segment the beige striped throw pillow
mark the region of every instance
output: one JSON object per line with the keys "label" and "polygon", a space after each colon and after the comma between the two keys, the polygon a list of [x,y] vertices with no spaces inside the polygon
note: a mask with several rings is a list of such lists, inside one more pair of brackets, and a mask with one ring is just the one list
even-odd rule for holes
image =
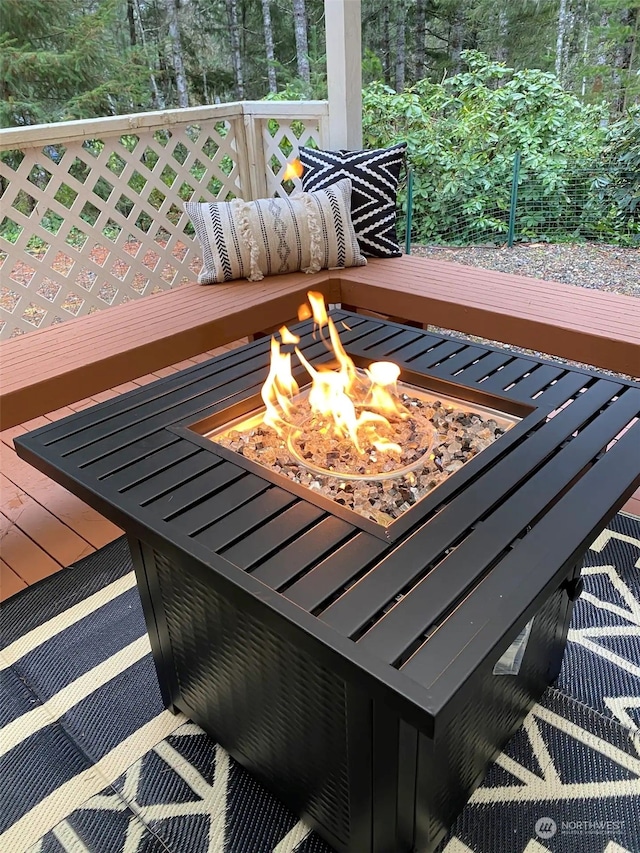
{"label": "beige striped throw pillow", "polygon": [[312,273],[324,268],[341,268],[367,264],[366,258],[361,254],[351,219],[351,179],[345,178],[322,190],[297,194],[284,198],[259,199],[250,203],[238,198],[229,202],[198,203],[186,202],[184,207],[193,223],[202,251],[203,265],[197,280],[202,284],[219,283],[241,278],[256,281],[266,276],[301,270]]}

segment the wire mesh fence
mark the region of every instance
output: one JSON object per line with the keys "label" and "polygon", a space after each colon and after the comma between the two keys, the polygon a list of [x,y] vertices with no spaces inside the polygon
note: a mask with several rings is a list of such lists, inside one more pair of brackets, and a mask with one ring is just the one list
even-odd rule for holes
{"label": "wire mesh fence", "polygon": [[564,242],[597,241],[640,247],[640,194],[637,189],[637,178],[618,165],[598,164],[575,165],[561,170],[536,170],[520,167],[520,158],[516,154],[510,174],[504,169],[485,173],[471,181],[451,175],[426,175],[422,170],[414,170],[412,181],[404,182],[399,197],[402,213],[399,222],[400,240],[406,240],[407,209],[413,243],[461,246],[476,245],[511,245],[515,242]]}

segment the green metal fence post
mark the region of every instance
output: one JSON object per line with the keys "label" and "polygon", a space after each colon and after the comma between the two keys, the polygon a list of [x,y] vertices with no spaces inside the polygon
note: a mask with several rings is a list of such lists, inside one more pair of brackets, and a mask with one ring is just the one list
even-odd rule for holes
{"label": "green metal fence post", "polygon": [[411,168],[407,166],[407,202],[406,223],[405,246],[405,254],[409,255],[411,252],[411,236],[412,218],[413,196],[413,173]]}
{"label": "green metal fence post", "polygon": [[516,152],[514,159],[513,173],[511,193],[509,217],[508,238],[507,243],[510,248],[513,246],[515,234],[515,223],[518,192],[518,185],[521,157],[520,152]]}

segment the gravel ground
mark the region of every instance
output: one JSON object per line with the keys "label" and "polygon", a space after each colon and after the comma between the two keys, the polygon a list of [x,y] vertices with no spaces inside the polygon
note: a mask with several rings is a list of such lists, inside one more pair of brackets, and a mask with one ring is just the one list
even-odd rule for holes
{"label": "gravel ground", "polygon": [[598,244],[539,244],[517,245],[511,248],[412,246],[412,254],[525,276],[555,280],[588,288],[640,297],[640,249]]}
{"label": "gravel ground", "polygon": [[[558,281],[578,286],[623,294],[640,298],[640,249],[597,244],[541,244],[517,245],[512,248],[412,246],[412,254],[508,273]],[[502,343],[460,333],[454,330],[442,329],[442,332],[467,340],[509,349],[524,354],[542,355],[551,360],[566,363],[566,359]],[[577,366],[597,370],[608,375],[621,375],[591,365],[574,362],[569,362]],[[639,379],[635,377],[624,376],[628,379]]]}

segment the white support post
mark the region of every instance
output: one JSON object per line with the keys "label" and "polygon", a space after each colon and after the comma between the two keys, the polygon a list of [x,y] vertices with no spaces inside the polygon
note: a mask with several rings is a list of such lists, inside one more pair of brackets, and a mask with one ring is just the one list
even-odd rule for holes
{"label": "white support post", "polygon": [[361,0],[325,0],[326,51],[329,112],[329,147],[333,149],[357,149],[362,147],[362,74],[361,51]]}

